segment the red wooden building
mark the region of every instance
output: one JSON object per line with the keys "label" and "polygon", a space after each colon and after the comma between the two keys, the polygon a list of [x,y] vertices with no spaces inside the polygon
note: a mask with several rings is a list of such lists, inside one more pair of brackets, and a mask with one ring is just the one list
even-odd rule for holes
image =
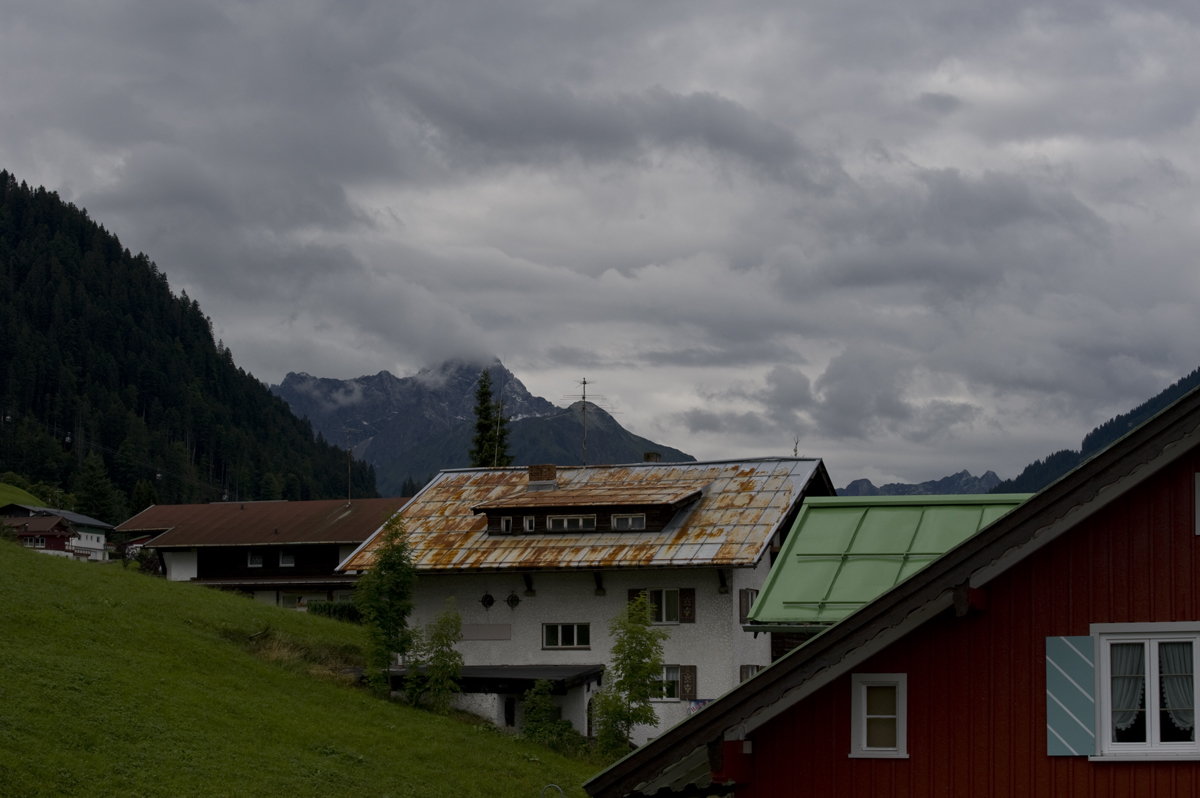
{"label": "red wooden building", "polygon": [[586,783],[587,792],[595,797],[735,795],[739,798],[802,796],[1200,796],[1200,745],[1195,724],[1196,661],[1200,648],[1200,394],[1193,393],[907,580]]}

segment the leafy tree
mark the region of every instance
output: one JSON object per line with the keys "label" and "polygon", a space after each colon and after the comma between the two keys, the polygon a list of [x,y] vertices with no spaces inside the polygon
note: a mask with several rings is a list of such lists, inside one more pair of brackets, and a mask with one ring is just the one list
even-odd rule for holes
{"label": "leafy tree", "polygon": [[423,706],[439,714],[446,714],[449,710],[454,694],[462,691],[457,682],[462,673],[463,657],[454,647],[462,637],[462,620],[453,597],[446,600],[445,608],[425,630],[417,647],[417,654],[410,666],[408,683],[406,690],[410,702],[418,706]]}
{"label": "leafy tree", "polygon": [[606,679],[608,685],[593,698],[597,746],[602,755],[615,759],[628,753],[633,726],[656,724],[657,718],[651,701],[663,695],[663,643],[669,635],[666,629],[651,625],[647,595],[644,590],[636,599],[630,602],[610,620],[608,627],[613,643]]}
{"label": "leafy tree", "polygon": [[530,741],[547,747],[563,755],[576,755],[586,750],[586,739],[573,726],[570,722],[560,717],[560,709],[554,703],[551,697],[551,683],[547,680],[539,680],[525,694],[522,701],[523,713],[521,736]]}
{"label": "leafy tree", "polygon": [[386,694],[389,688],[387,672],[394,654],[407,655],[412,648],[413,634],[408,625],[408,620],[413,608],[412,598],[417,575],[402,520],[397,514],[387,521],[379,533],[370,569],[358,579],[354,594],[354,604],[358,609],[367,632],[368,644],[366,653],[368,682],[376,692]]}
{"label": "leafy tree", "polygon": [[476,387],[475,431],[470,458],[472,467],[500,467],[512,465],[513,459],[508,450],[508,419],[503,416],[502,402],[493,400],[492,383],[489,370],[485,369],[481,373]]}

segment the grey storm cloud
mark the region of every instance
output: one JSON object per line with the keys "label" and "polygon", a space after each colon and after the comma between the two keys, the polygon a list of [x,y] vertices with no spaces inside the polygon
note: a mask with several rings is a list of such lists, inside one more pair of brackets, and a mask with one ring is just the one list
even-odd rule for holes
{"label": "grey storm cloud", "polygon": [[859,476],[913,481],[990,468],[1005,476],[1155,393],[1200,362],[1196,208],[1200,206],[1200,9],[1193,4],[1158,2],[984,4],[679,0],[561,4],[544,0],[260,3],[101,0],[55,4],[10,0],[0,32],[0,166],[85,208],[128,246],[153,258],[173,285],[199,300],[239,364],[272,383],[290,371],[343,378],[499,355],[535,393],[557,400],[586,372],[622,409],[621,423],[700,457],[777,454],[797,447],[826,459],[839,485]]}

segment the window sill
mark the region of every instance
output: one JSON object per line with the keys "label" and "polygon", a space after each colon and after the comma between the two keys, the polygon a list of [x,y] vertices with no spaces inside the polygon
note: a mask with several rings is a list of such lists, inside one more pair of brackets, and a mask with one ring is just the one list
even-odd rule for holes
{"label": "window sill", "polygon": [[1180,753],[1160,752],[1149,752],[1144,754],[1124,753],[1088,757],[1088,762],[1125,762],[1148,761],[1200,761],[1200,751],[1189,751]]}
{"label": "window sill", "polygon": [[543,646],[541,650],[546,651],[589,651],[591,650],[590,646],[574,647],[551,647]]}
{"label": "window sill", "polygon": [[848,754],[848,758],[881,759],[909,759],[908,753],[899,752],[877,751],[871,751],[869,752],[856,752]]}

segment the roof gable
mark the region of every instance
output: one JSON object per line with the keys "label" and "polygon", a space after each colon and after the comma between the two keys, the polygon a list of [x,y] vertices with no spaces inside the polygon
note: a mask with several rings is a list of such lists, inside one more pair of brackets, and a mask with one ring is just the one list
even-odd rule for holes
{"label": "roof gable", "polygon": [[1200,391],[1193,391],[959,546],[674,727],[587,782],[584,789],[592,796],[645,795],[670,784],[701,783],[707,778],[694,764],[699,750],[736,729],[746,735],[955,604],[956,595],[981,587],[1200,445]]}
{"label": "roof gable", "polygon": [[[829,496],[834,490],[820,460],[805,458],[776,458],[698,463],[649,463],[613,466],[562,467],[557,470],[558,491],[528,492],[529,475],[526,468],[444,470],[412,500],[402,513],[417,568],[428,571],[685,566],[749,566],[758,562],[776,531],[791,522],[806,491]],[[544,508],[555,492],[570,496],[604,496],[604,506],[622,506],[651,497],[668,504],[687,499],[673,521],[659,531],[579,531],[488,535],[486,517],[475,510],[496,507],[513,507],[515,516],[527,500]],[[370,540],[339,567],[343,570],[365,570],[371,566]]]}

